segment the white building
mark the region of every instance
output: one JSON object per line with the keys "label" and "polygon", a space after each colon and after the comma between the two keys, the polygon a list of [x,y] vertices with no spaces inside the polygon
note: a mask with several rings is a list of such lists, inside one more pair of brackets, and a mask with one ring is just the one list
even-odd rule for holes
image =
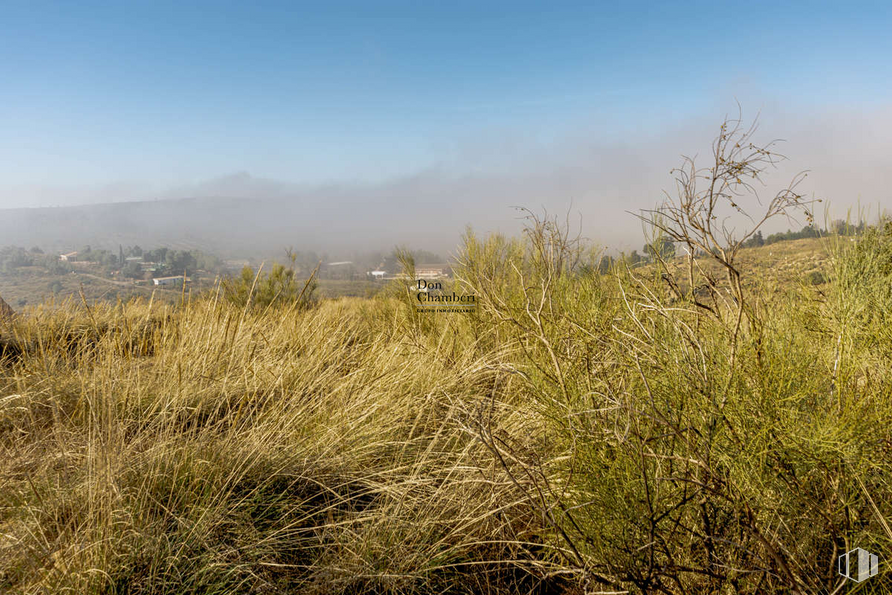
{"label": "white building", "polygon": [[186,280],[184,276],[172,276],[168,277],[153,278],[153,282],[155,286],[159,286],[178,285],[183,284]]}
{"label": "white building", "polygon": [[419,265],[415,267],[415,274],[418,279],[432,279],[449,277],[449,273],[451,269],[450,265],[446,264],[431,264],[427,265]]}

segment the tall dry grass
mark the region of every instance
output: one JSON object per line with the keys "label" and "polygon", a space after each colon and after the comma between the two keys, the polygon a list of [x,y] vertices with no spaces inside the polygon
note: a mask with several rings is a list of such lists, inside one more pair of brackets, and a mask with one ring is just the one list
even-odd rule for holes
{"label": "tall dry grass", "polygon": [[[456,334],[447,339],[412,336],[399,303],[341,300],[311,309],[243,310],[209,297],[174,308],[143,303],[37,309],[13,329],[25,353],[7,361],[2,373],[0,427],[3,437],[0,564],[3,589],[15,592],[244,593],[287,589],[305,592],[413,591],[435,585],[474,592],[491,585],[527,585],[550,568],[549,545],[539,538],[539,521],[524,508],[523,495],[483,453],[463,420],[469,400],[493,388],[490,359]],[[521,407],[503,413],[506,422],[523,414]]]}
{"label": "tall dry grass", "polygon": [[[457,285],[481,299],[476,314],[417,315],[401,288],[375,299],[323,301],[310,309],[287,304],[237,307],[216,293],[169,306],[142,302],[88,306],[78,301],[36,308],[1,331],[7,347],[0,374],[0,591],[12,593],[414,593],[639,592],[694,593],[842,592],[834,556],[855,546],[886,553],[892,544],[892,429],[890,345],[892,227],[876,229],[857,242],[827,240],[834,265],[829,284],[760,289],[758,276],[745,278],[753,306],[732,356],[732,330],[673,296],[653,268],[592,273],[593,252],[553,226],[533,225],[522,239],[466,237]],[[888,588],[888,572],[861,585],[860,592]]]}

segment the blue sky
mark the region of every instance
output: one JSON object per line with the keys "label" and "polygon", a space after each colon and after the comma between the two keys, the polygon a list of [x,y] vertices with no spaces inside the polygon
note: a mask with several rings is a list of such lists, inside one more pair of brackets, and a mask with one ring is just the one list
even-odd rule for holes
{"label": "blue sky", "polygon": [[0,6],[0,189],[33,185],[96,185],[135,181],[163,185],[206,179],[238,172],[294,182],[380,181],[452,163],[469,143],[498,136],[546,142],[586,130],[606,142],[679,126],[704,115],[714,122],[740,99],[784,113],[884,109],[891,99],[892,11],[887,3],[835,3],[425,2],[71,2],[3,1]]}

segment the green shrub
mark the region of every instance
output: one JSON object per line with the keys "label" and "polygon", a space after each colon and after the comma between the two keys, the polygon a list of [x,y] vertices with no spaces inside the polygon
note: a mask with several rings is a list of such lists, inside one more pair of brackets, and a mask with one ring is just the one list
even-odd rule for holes
{"label": "green shrub", "polygon": [[317,283],[315,278],[318,267],[306,281],[301,282],[295,278],[295,271],[293,265],[288,267],[279,263],[274,263],[270,272],[263,272],[262,267],[256,273],[249,265],[243,268],[239,277],[225,279],[222,283],[222,289],[225,297],[229,302],[241,307],[252,306],[264,308],[274,304],[293,304],[298,303],[302,306],[309,304],[317,287]]}

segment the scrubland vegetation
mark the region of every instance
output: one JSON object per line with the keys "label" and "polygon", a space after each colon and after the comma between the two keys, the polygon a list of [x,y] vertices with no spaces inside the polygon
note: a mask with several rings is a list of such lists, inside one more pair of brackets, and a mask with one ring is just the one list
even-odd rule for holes
{"label": "scrubland vegetation", "polygon": [[[622,264],[600,273],[598,253],[552,219],[532,218],[523,238],[465,236],[456,270],[456,287],[479,298],[476,313],[418,314],[402,287],[366,300],[232,300],[223,289],[176,304],[141,302],[39,308],[2,326],[0,393],[0,591],[14,593],[773,593],[886,592],[888,570],[858,586],[837,575],[836,556],[855,547],[892,552],[892,224],[884,221],[855,238],[830,235],[820,240],[826,259],[819,284],[802,272],[780,283],[721,241],[719,250],[634,268]],[[663,211],[655,222],[664,234],[678,232]]]}

